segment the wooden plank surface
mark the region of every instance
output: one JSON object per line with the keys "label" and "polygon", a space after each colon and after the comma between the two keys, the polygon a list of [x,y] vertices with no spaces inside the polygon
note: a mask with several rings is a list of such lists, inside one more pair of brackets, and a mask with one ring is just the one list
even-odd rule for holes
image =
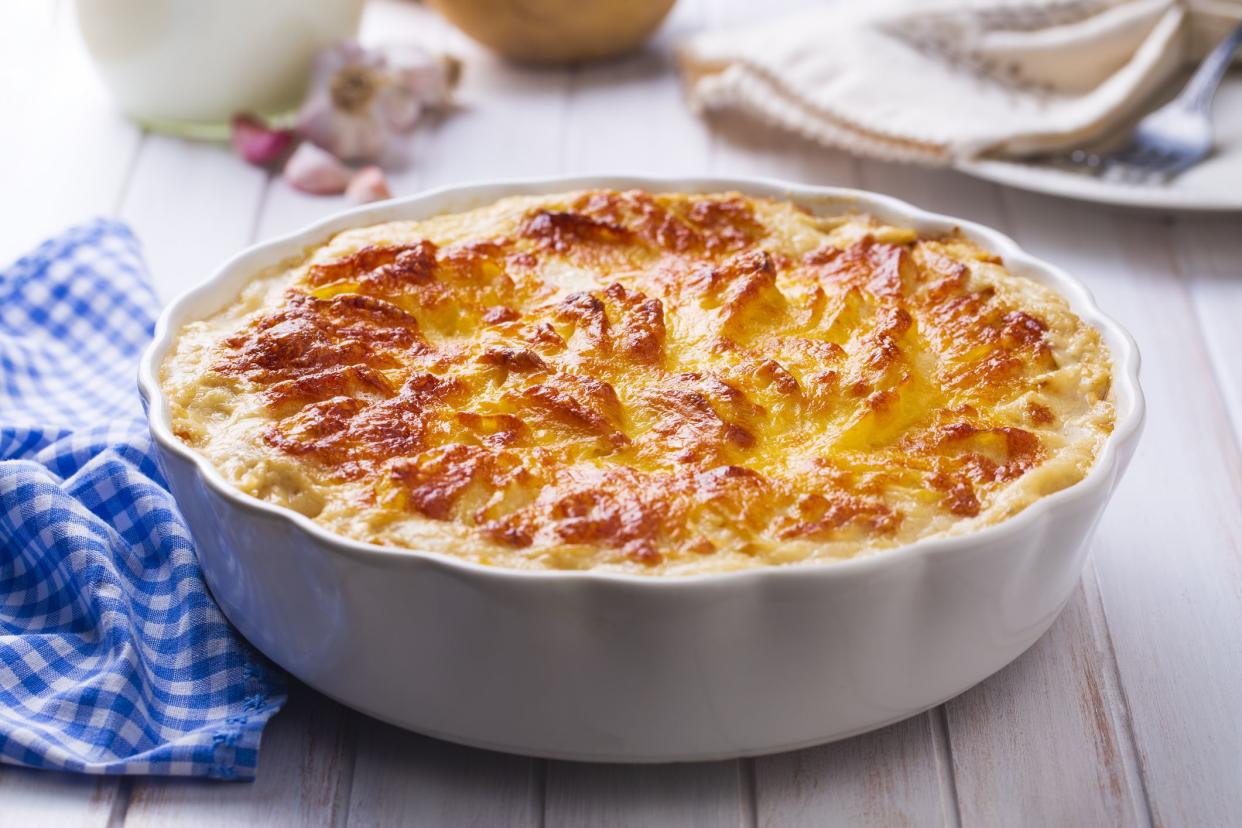
{"label": "wooden plank surface", "polygon": [[[0,11],[0,96],[6,110],[0,136],[0,183],[7,202],[1,213],[6,227],[0,234],[0,268],[21,255],[48,236],[92,216],[113,212],[140,142],[140,131],[115,114],[97,82],[79,45],[71,21],[57,2],[31,3],[6,3]],[[128,782],[113,778],[85,778],[0,765],[0,828],[51,825],[64,828],[110,825],[123,805]],[[81,141],[83,135],[93,136],[90,142]]]}
{"label": "wooden plank surface", "polygon": [[956,823],[956,807],[951,787],[942,787],[933,729],[936,725],[933,715],[924,714],[875,732],[828,745],[755,759],[756,807],[757,823],[761,826],[789,826],[858,825],[911,826],[941,823],[951,825]]}
{"label": "wooden plank surface", "polygon": [[[1014,665],[931,714],[834,745],[751,761],[631,768],[531,760],[446,745],[368,720],[300,687],[266,735],[259,781],[251,786],[163,780],[92,780],[0,767],[0,825],[447,824],[744,824],[1227,825],[1242,808],[1242,464],[1238,448],[1242,427],[1242,271],[1237,218],[1164,218],[1122,213],[1009,191],[959,176],[857,161],[728,115],[697,120],[683,106],[669,51],[679,34],[772,12],[738,0],[683,0],[653,49],[621,60],[568,70],[521,69],[487,55],[422,7],[407,3],[372,3],[363,29],[370,38],[407,36],[452,49],[468,62],[456,111],[421,123],[391,177],[395,194],[471,180],[581,172],[761,175],[868,187],[999,227],[1084,279],[1140,341],[1151,416],[1138,458],[1102,524],[1084,585],[1050,633]],[[61,226],[96,213],[120,213],[142,237],[162,297],[195,282],[250,239],[289,231],[339,209],[342,200],[307,197],[232,158],[225,148],[145,135],[115,114],[93,76],[73,30],[69,4],[13,3],[0,12],[0,47],[8,60],[47,68],[37,77],[0,72],[0,98],[13,102],[16,123],[40,122],[41,130],[7,130],[0,140],[5,191],[23,193],[23,209],[7,211],[0,258],[10,258]]]}
{"label": "wooden plank surface", "polygon": [[358,715],[359,746],[353,774],[348,822],[349,826],[450,825],[535,827],[541,824],[544,771],[543,761],[449,744],[410,733]]}
{"label": "wooden plank surface", "polygon": [[[834,824],[921,825],[957,821],[947,748],[937,736],[938,714],[929,713],[871,734],[823,747],[753,760],[755,822],[761,825],[811,825]],[[862,186],[863,167],[853,159],[837,154],[825,153],[799,137],[756,128],[735,114],[713,116],[712,172],[724,175],[752,175],[782,177],[836,186]],[[717,9],[718,16],[727,17],[735,12],[731,9]]]}
{"label": "wooden plank surface", "polygon": [[1239,322],[1239,310],[1242,306],[1242,256],[1238,253],[1242,244],[1242,218],[1230,216],[1177,220],[1173,225],[1172,233],[1177,267],[1190,290],[1195,309],[1202,328],[1214,372],[1213,378],[1220,389],[1230,415],[1236,437],[1242,442],[1242,326]]}
{"label": "wooden plank surface", "polygon": [[[241,162],[223,145],[184,141],[155,134],[147,136],[137,157],[120,206],[120,216],[138,230],[151,276],[161,299],[167,300],[209,277],[215,268],[252,241],[258,212],[268,180],[264,172]],[[142,228],[158,228],[158,232],[141,233]]]}
{"label": "wooden plank surface", "polygon": [[1054,259],[1087,282],[1100,302],[1136,336],[1143,354],[1143,381],[1148,403],[1148,421],[1140,449],[1102,522],[1094,554],[1104,612],[1114,649],[1153,820],[1165,825],[1228,825],[1242,808],[1242,725],[1237,688],[1242,686],[1242,495],[1237,446],[1187,287],[1177,273],[1167,221],[1156,217],[1117,213],[1005,190],[1004,205],[1013,234],[1034,253]]}
{"label": "wooden plank surface", "polygon": [[349,808],[357,726],[354,714],[303,686],[292,687],[290,705],[270,722],[262,740],[259,774],[254,784],[215,784],[199,780],[150,778],[135,780],[123,823],[128,828],[205,828],[212,826],[248,826],[268,828],[328,828],[345,824]]}
{"label": "wooden plank surface", "polygon": [[615,765],[594,763],[548,762],[544,818],[547,828],[626,828],[644,826],[683,826],[687,828],[733,828],[739,824],[744,798],[749,796],[739,761],[662,765]]}
{"label": "wooden plank surface", "polygon": [[[1087,589],[1079,589],[1051,631],[1015,664],[947,704],[945,714],[962,824],[984,826],[1062,824],[1069,815],[1079,815],[1087,825],[1141,825],[1148,817],[1142,784],[1116,678],[1116,665],[1104,621],[1091,610],[1090,596],[1097,594],[1093,564],[1087,564]],[[862,166],[863,186],[896,195],[928,208],[988,224],[1016,236],[1017,231],[995,186],[947,172],[866,162]]]}
{"label": "wooden plank surface", "polygon": [[22,828],[46,825],[58,828],[100,828],[120,824],[123,812],[127,782],[113,778],[84,777],[29,769],[0,766],[0,828]]}
{"label": "wooden plank surface", "polygon": [[1081,588],[1047,635],[1010,667],[946,704],[958,802],[963,826],[1046,825],[1138,825],[1147,822],[1146,805],[1130,769],[1131,749],[1123,720],[1119,721],[1116,690],[1110,683],[1111,652],[1097,644],[1085,596]]}
{"label": "wooden plank surface", "polygon": [[121,117],[114,109],[92,71],[70,15],[52,5],[39,2],[11,2],[0,8],[0,99],[5,109],[0,139],[3,169],[0,181],[6,200],[3,212],[5,226],[0,235],[0,267],[50,235],[93,216],[113,213],[140,143],[141,131]]}

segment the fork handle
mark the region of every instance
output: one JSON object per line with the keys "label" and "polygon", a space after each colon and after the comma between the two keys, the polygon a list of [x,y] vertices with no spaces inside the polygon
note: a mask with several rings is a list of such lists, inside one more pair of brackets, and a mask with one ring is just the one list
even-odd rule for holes
{"label": "fork handle", "polygon": [[1205,110],[1209,107],[1214,94],[1231,62],[1234,54],[1242,44],[1242,24],[1239,24],[1203,61],[1178,97],[1178,101],[1188,109]]}

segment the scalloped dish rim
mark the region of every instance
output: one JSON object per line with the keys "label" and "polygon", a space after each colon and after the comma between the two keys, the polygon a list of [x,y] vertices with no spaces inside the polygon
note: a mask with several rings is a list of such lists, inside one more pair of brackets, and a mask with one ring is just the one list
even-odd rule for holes
{"label": "scalloped dish rim", "polygon": [[[1121,325],[1101,310],[1086,285],[1068,273],[1026,252],[1011,237],[984,225],[925,210],[893,197],[851,188],[805,185],[762,177],[709,176],[690,178],[604,174],[475,182],[444,187],[335,213],[300,230],[250,246],[215,269],[210,278],[184,292],[165,307],[139,365],[138,380],[152,437],[159,447],[191,462],[200,478],[215,492],[238,506],[286,521],[337,552],[379,563],[431,563],[474,575],[560,581],[589,581],[640,584],[649,587],[751,578],[794,577],[837,577],[942,554],[1025,531],[1050,510],[1062,508],[1113,482],[1120,463],[1119,446],[1138,434],[1144,418],[1145,404],[1139,380],[1140,355],[1135,340]],[[1112,388],[1117,420],[1086,475],[1074,484],[1036,500],[1016,514],[994,524],[952,537],[933,537],[847,559],[798,562],[728,571],[654,576],[598,570],[530,570],[484,565],[441,553],[361,542],[329,531],[299,512],[246,494],[224,479],[211,463],[172,434],[168,404],[158,380],[158,370],[184,323],[210,315],[233,299],[248,279],[260,270],[293,257],[343,230],[391,220],[413,220],[482,205],[509,195],[544,194],[588,188],[643,189],[658,192],[712,192],[736,190],[746,195],[785,198],[810,207],[831,203],[923,231],[946,232],[955,228],[989,251],[1001,255],[1010,271],[1052,287],[1068,301],[1073,312],[1102,335],[1112,360]],[[452,207],[436,206],[455,198]]]}

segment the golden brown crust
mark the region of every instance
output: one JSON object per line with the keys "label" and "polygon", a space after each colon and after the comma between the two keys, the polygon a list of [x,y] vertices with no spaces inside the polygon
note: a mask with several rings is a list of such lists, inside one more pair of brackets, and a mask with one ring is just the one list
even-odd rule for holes
{"label": "golden brown crust", "polygon": [[343,235],[303,263],[264,278],[265,291],[188,333],[165,369],[180,435],[210,456],[241,450],[267,463],[264,480],[236,467],[231,476],[258,493],[307,511],[346,534],[387,543],[422,546],[437,533],[475,559],[519,565],[636,567],[639,571],[678,571],[850,554],[999,519],[1082,476],[1111,426],[1107,358],[1097,336],[1048,291],[1007,273],[999,261],[958,236],[932,240],[861,217],[820,220],[787,204],[729,195],[693,196],[593,191],[510,203],[421,225],[394,225]]}

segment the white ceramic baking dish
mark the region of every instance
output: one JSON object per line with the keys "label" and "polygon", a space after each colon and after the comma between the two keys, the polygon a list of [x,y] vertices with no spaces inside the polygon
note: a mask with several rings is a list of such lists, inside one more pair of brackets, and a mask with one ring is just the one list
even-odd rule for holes
{"label": "white ceramic baking dish", "polygon": [[[958,694],[1016,658],[1048,629],[1078,583],[1091,533],[1136,446],[1143,417],[1138,351],[1130,335],[1098,309],[1085,286],[1057,268],[1032,258],[1004,235],[973,223],[929,213],[884,195],[755,179],[661,179],[603,176],[459,186],[352,210],[295,233],[248,249],[165,309],[140,369],[140,385],[166,476],[194,536],[208,584],[227,616],[257,648],[310,686],[377,718],[420,732],[471,745],[555,758],[633,762],[716,759],[772,752],[834,740],[910,716]],[[180,326],[229,304],[252,275],[350,227],[469,209],[511,194],[556,192],[590,187],[642,188],[654,191],[726,191],[790,199],[820,214],[864,210],[884,220],[938,234],[956,228],[1004,259],[1011,271],[1055,287],[1104,338],[1115,362],[1116,427],[1087,477],[999,524],[962,537],[929,540],[858,559],[720,574],[660,578],[586,572],[531,572],[490,568],[443,556],[364,544],[333,535],[297,513],[242,494],[172,434],[157,371]]]}

